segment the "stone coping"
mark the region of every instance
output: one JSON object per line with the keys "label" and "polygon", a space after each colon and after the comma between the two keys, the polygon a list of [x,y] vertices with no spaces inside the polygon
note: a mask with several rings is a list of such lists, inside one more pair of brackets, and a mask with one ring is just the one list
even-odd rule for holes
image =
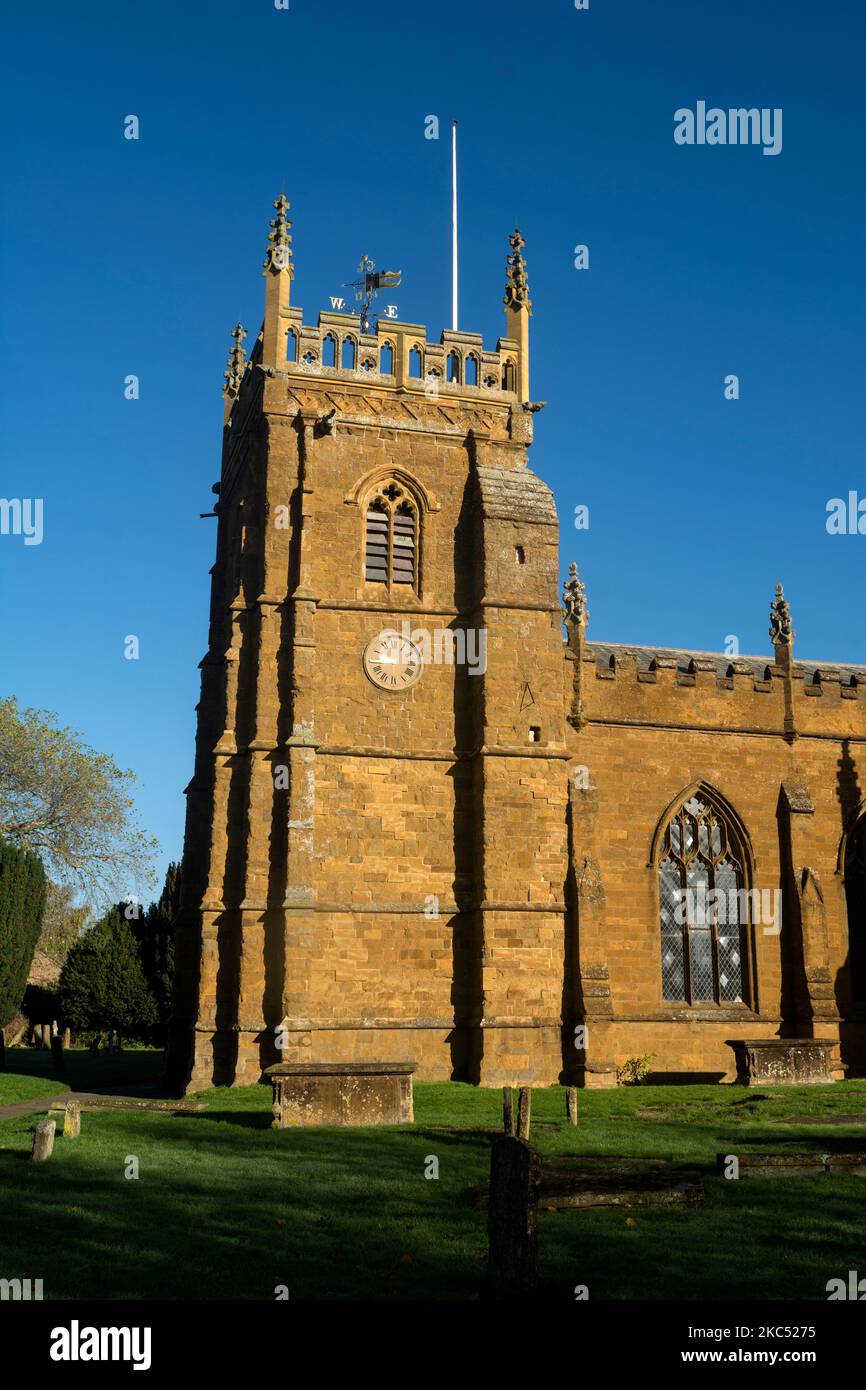
{"label": "stone coping", "polygon": [[417,1070],[417,1063],[391,1062],[313,1063],[304,1063],[282,1062],[268,1067],[263,1074],[270,1078],[295,1075],[312,1077],[321,1076],[341,1076],[410,1075]]}
{"label": "stone coping", "polygon": [[[740,1178],[784,1178],[807,1177],[825,1173],[835,1176],[866,1176],[866,1152],[842,1152],[750,1153],[737,1155]],[[731,1154],[717,1154],[717,1171],[725,1174]]]}
{"label": "stone coping", "polygon": [[789,1049],[793,1047],[800,1047],[804,1048],[815,1047],[827,1049],[832,1049],[838,1045],[838,1039],[804,1038],[793,1037],[787,1038],[780,1037],[759,1039],[727,1039],[725,1045],[732,1047],[744,1047],[768,1049]]}

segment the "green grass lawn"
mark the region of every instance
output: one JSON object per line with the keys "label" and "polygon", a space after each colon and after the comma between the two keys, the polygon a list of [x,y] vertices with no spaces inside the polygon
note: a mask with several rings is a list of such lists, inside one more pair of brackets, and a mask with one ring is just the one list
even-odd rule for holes
{"label": "green grass lawn", "polygon": [[[486,1212],[473,1206],[475,1186],[488,1176],[490,1139],[501,1123],[501,1093],[457,1084],[416,1084],[414,1125],[381,1129],[271,1130],[269,1086],[205,1092],[206,1111],[182,1116],[149,1112],[84,1113],[80,1140],[57,1140],[53,1158],[43,1166],[28,1163],[35,1115],[0,1122],[0,1277],[43,1278],[46,1298],[219,1298],[273,1300],[276,1285],[287,1285],[291,1298],[473,1299],[482,1293],[486,1253]],[[712,1175],[716,1152],[866,1149],[866,1126],[790,1124],[791,1115],[866,1113],[866,1081],[803,1088],[637,1087],[581,1094],[578,1128],[564,1122],[564,1092],[556,1087],[534,1092],[532,1141],[544,1155],[580,1155],[598,1162],[655,1157],[706,1168],[708,1199],[695,1209],[639,1208],[539,1214],[540,1298],[573,1299],[575,1285],[588,1284],[591,1299],[666,1298],[826,1299],[826,1281],[856,1269],[866,1276],[865,1180],[854,1177],[730,1182]],[[76,1089],[158,1076],[162,1057],[141,1051],[114,1057],[71,1054],[65,1083]],[[0,1079],[0,1104],[64,1089],[50,1078],[48,1055],[16,1049]],[[429,1155],[439,1159],[439,1180],[423,1177]],[[130,1155],[138,1159],[139,1178],[123,1177]]]}
{"label": "green grass lawn", "polygon": [[50,1074],[45,1075],[29,1073],[0,1073],[0,1107],[42,1097],[48,1097],[61,1090],[68,1089],[66,1085],[50,1078]]}

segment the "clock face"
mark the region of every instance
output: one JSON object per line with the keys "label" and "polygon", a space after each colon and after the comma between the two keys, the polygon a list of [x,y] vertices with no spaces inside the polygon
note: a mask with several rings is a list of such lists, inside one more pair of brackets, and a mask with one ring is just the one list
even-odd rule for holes
{"label": "clock face", "polygon": [[370,641],[365,648],[363,656],[363,666],[366,674],[373,684],[386,691],[396,692],[408,689],[419,680],[423,669],[420,649],[413,642],[395,631],[384,631]]}

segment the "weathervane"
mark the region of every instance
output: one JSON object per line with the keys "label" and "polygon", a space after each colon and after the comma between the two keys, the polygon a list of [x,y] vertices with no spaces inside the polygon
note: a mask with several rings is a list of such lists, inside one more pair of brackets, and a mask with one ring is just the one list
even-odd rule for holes
{"label": "weathervane", "polygon": [[[370,332],[370,318],[372,303],[381,290],[400,286],[402,277],[402,271],[376,271],[374,261],[365,253],[358,266],[360,278],[352,282],[344,282],[342,287],[354,289],[356,301],[360,304],[360,326],[363,333]],[[331,302],[333,308],[340,310],[345,309],[345,302],[342,298],[332,297]],[[388,304],[384,317],[396,318],[397,314],[396,306]]]}

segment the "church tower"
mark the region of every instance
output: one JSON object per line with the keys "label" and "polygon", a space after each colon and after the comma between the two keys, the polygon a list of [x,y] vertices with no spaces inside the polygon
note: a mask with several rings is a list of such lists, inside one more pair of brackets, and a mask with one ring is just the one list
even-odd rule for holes
{"label": "church tower", "polygon": [[506,333],[490,351],[477,333],[446,331],[434,343],[422,326],[383,315],[372,332],[356,313],[326,312],[311,327],[291,301],[294,267],[289,204],[276,200],[264,265],[265,321],[247,359],[239,324],[225,377],[224,436],[207,652],[202,660],[195,768],[189,787],[168,1076],[176,1088],[254,1082],[273,1061],[413,1060],[419,1078],[550,1084],[563,1075],[564,889],[568,812],[563,644],[557,589],[557,518],[550,490],[527,466],[535,411],[529,396],[529,290],[521,235],[511,235],[505,294]]}

